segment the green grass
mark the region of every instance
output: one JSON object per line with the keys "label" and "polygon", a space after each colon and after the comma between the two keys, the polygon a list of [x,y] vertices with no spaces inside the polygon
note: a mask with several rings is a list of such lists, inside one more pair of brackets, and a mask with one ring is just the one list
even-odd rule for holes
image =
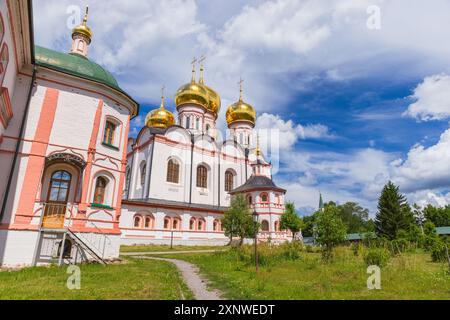
{"label": "green grass", "polygon": [[224,246],[184,246],[178,245],[174,246],[171,250],[169,245],[134,245],[128,246],[122,245],[120,250],[122,253],[133,252],[158,252],[183,251],[206,250],[218,250],[228,248]]}
{"label": "green grass", "polygon": [[184,284],[177,270],[173,264],[161,261],[126,259],[125,263],[105,266],[94,264],[81,265],[81,290],[69,290],[66,285],[67,280],[70,275],[66,273],[68,268],[55,266],[26,268],[19,271],[6,271],[0,272],[0,299],[13,299],[17,300],[28,299],[39,299],[48,300],[61,299],[65,300],[76,299],[90,300],[117,299],[162,300],[192,299],[193,295]]}
{"label": "green grass", "polygon": [[361,257],[355,257],[348,248],[339,248],[334,261],[328,264],[322,262],[320,254],[303,252],[300,260],[294,261],[279,260],[270,267],[262,267],[259,273],[255,274],[255,267],[250,261],[246,262],[241,261],[229,253],[173,255],[172,257],[189,261],[198,265],[202,273],[206,275],[210,281],[212,286],[221,290],[228,299],[293,299],[297,300],[310,299],[450,299],[450,278],[447,265],[431,262],[429,254],[424,253],[404,254],[393,258],[386,267],[381,269],[381,290],[368,290],[366,285],[368,276],[366,265]]}

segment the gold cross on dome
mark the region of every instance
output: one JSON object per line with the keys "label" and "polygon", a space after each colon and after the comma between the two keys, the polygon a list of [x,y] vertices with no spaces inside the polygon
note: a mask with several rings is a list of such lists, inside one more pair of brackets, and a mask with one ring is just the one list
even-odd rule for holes
{"label": "gold cross on dome", "polygon": [[240,100],[244,99],[243,98],[243,85],[244,81],[241,77],[240,80],[238,83],[240,87]]}
{"label": "gold cross on dome", "polygon": [[164,106],[164,94],[165,88],[164,84],[161,88],[161,103],[160,107],[163,108]]}
{"label": "gold cross on dome", "polygon": [[194,57],[191,63],[192,65],[192,77],[191,82],[194,83],[195,83],[195,66],[197,62],[197,58],[195,57]]}
{"label": "gold cross on dome", "polygon": [[204,80],[203,75],[204,68],[203,64],[206,59],[206,58],[203,54],[198,61],[200,65],[200,78],[199,80],[200,84],[204,84]]}

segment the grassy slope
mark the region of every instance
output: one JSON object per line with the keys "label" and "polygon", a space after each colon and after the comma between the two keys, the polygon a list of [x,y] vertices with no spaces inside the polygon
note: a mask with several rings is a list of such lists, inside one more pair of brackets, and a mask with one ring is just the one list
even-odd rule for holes
{"label": "grassy slope", "polygon": [[40,267],[28,268],[18,271],[6,272],[0,272],[0,299],[111,299],[150,299],[154,300],[173,299],[193,299],[192,295],[183,283],[174,265],[164,262],[147,260],[141,261],[130,259],[124,264],[103,266],[94,264],[81,266],[81,290],[67,290],[66,283],[69,276],[66,272],[67,267]]}
{"label": "grassy slope", "polygon": [[121,246],[121,252],[154,252],[177,251],[181,251],[204,250],[219,250],[224,248],[226,247],[216,246],[173,246],[173,249],[170,249],[170,246],[166,245],[140,245],[124,246],[125,245]]}
{"label": "grassy slope", "polygon": [[398,299],[450,299],[450,275],[446,272],[447,268],[444,264],[432,263],[428,254],[421,253],[413,254],[406,254],[392,259],[388,266],[381,270],[381,280],[382,290],[375,290],[369,291],[366,284],[367,280],[366,267],[362,259],[355,257],[349,250],[341,249],[333,264],[322,264],[319,253],[303,253],[302,260],[294,261],[281,261],[270,267],[261,268],[260,272],[256,276],[254,266],[237,260],[232,260],[224,253],[208,254],[189,254],[176,257],[196,263],[204,274],[209,278],[213,286],[223,291],[228,298],[233,299]]}

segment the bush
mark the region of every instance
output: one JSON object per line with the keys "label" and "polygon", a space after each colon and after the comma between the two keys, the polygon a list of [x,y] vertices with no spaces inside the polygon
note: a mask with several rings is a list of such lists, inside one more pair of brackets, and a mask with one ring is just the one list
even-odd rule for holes
{"label": "bush", "polygon": [[357,256],[361,256],[361,255],[363,252],[364,248],[363,244],[359,243],[354,243],[351,245],[351,249],[354,255]]}
{"label": "bush", "polygon": [[301,243],[294,241],[294,242],[282,244],[279,249],[280,251],[280,258],[284,259],[285,260],[297,260],[301,258],[301,253],[303,249],[303,247]]}
{"label": "bush", "polygon": [[364,260],[367,266],[376,265],[380,267],[382,267],[386,266],[390,258],[390,254],[389,251],[383,248],[371,248],[367,253],[364,258]]}
{"label": "bush", "polygon": [[439,240],[435,241],[431,249],[431,253],[432,261],[435,262],[446,262],[447,260],[447,250],[446,245],[442,240],[438,239]]}

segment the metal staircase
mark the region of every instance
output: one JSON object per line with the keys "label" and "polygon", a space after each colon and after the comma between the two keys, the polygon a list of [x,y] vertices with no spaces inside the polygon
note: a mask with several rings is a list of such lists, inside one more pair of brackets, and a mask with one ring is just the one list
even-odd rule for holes
{"label": "metal staircase", "polygon": [[[111,244],[110,240],[94,223],[90,222],[90,226],[96,230],[96,232],[88,233],[77,233],[70,229],[71,221],[71,217],[69,217],[67,225],[62,224],[54,228],[42,223],[44,218],[41,218],[38,240],[34,256],[33,265],[44,264],[56,264],[60,265],[67,264],[74,264],[86,262],[95,262],[106,265],[105,256],[105,252],[107,245]],[[43,212],[48,212],[48,209],[44,207]]]}

